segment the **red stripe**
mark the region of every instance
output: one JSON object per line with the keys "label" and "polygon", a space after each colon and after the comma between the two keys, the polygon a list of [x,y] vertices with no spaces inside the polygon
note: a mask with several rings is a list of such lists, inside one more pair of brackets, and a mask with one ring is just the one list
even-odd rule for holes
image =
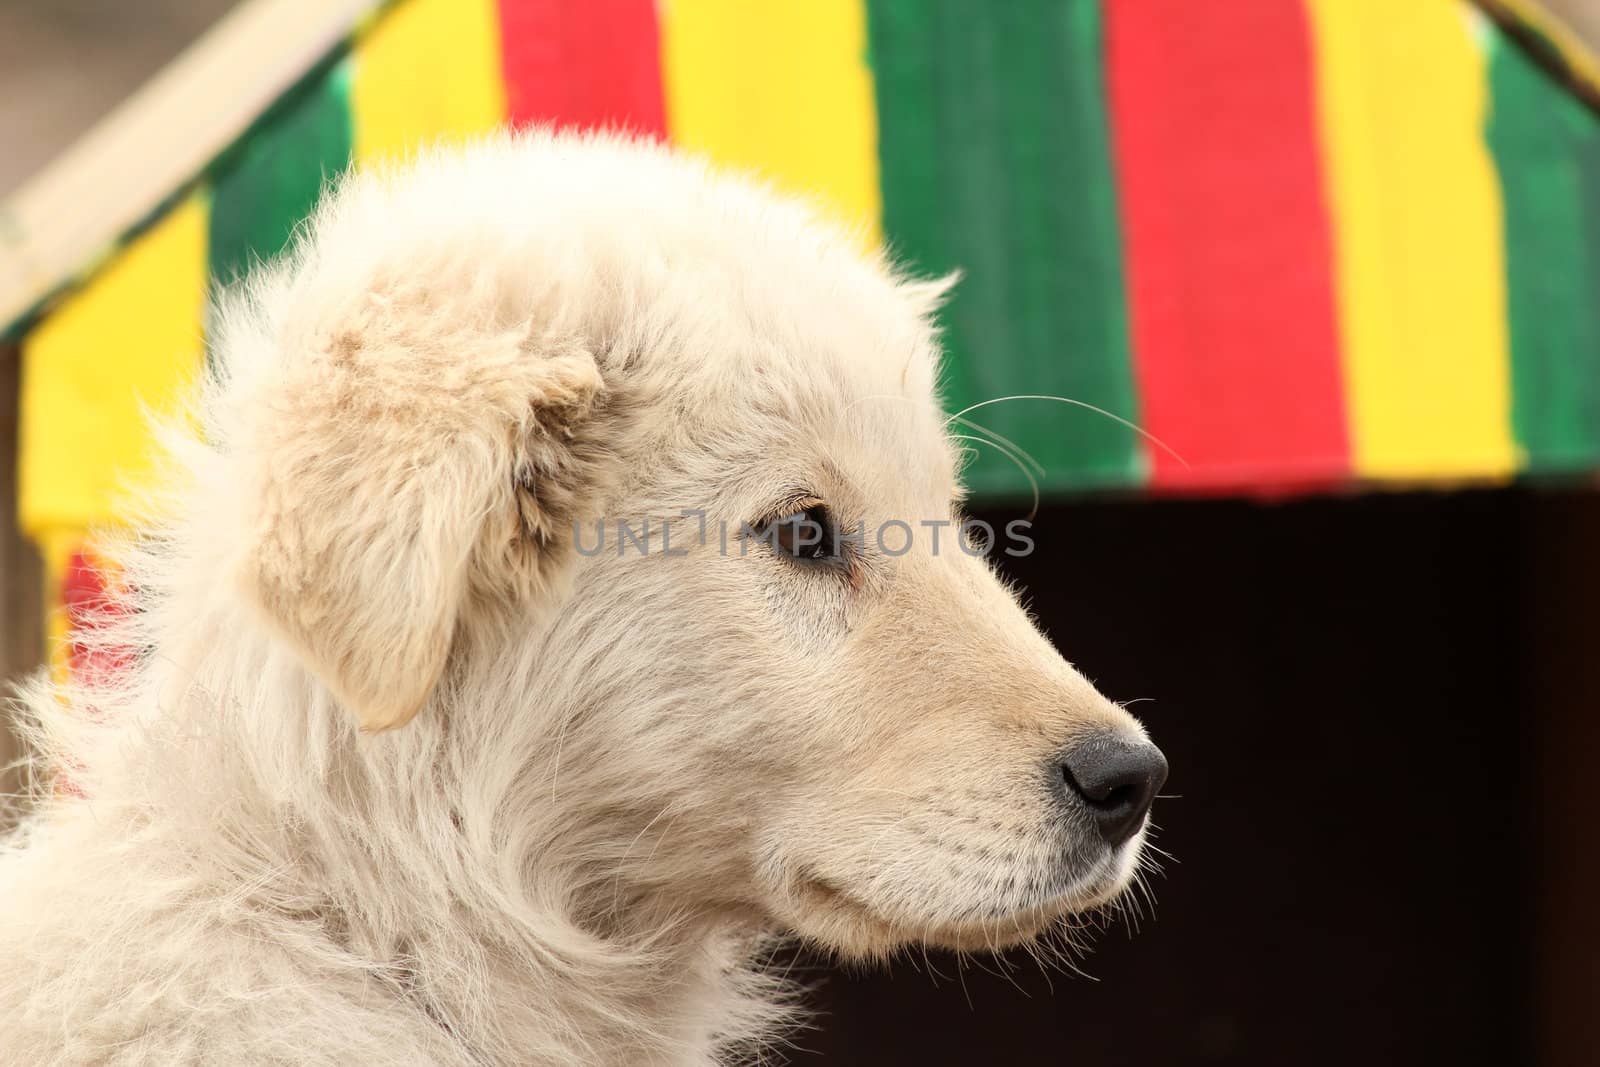
{"label": "red stripe", "polygon": [[659,39],[654,0],[499,0],[503,65],[510,121],[516,126],[535,121],[582,127],[617,126],[662,137],[666,136],[659,54]]}
{"label": "red stripe", "polygon": [[1108,73],[1129,282],[1135,369],[1146,427],[1187,459],[1190,470],[1157,448],[1150,452],[1155,486],[1227,488],[1300,486],[1343,478],[1350,468],[1335,319],[1330,238],[1316,136],[1309,31],[1301,4],[1278,0],[1246,0],[1201,4],[1188,0],[1107,0]]}
{"label": "red stripe", "polygon": [[103,687],[112,683],[129,668],[133,659],[133,649],[104,643],[97,633],[128,612],[127,602],[112,588],[110,572],[81,550],[71,554],[61,584],[61,600],[68,619],[68,667],[73,678],[86,686]]}

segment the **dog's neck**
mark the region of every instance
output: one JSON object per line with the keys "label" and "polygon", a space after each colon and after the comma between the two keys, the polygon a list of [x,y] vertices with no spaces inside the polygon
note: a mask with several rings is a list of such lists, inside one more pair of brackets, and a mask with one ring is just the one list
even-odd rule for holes
{"label": "dog's neck", "polygon": [[[732,1045],[769,1030],[773,1010],[749,964],[755,944],[748,933],[711,924],[680,930],[646,950],[634,939],[564,945],[548,940],[507,943],[499,923],[477,926],[468,920],[455,929],[460,940],[409,946],[404,970],[398,973],[409,997],[476,1062],[713,1064],[721,1061]],[[553,929],[566,919],[550,916]]]}
{"label": "dog's neck", "polygon": [[[627,865],[612,866],[580,834],[602,816],[564,806],[551,814],[553,770],[535,764],[514,775],[514,761],[464,755],[493,747],[459,737],[469,727],[424,715],[395,735],[358,737],[326,692],[268,641],[257,647],[199,651],[183,670],[206,681],[185,686],[183,703],[219,744],[152,747],[184,765],[166,768],[180,792],[151,797],[149,774],[130,786],[152,803],[176,809],[171,845],[180,852],[225,848],[237,861],[209,893],[245,901],[294,952],[310,927],[319,931],[315,953],[337,956],[362,973],[376,996],[405,1005],[448,1037],[467,1062],[710,1064],[770,1033],[788,1014],[780,988],[752,965],[766,938],[758,917],[710,904],[687,912],[678,899],[632,879]],[[624,859],[650,852],[625,841]],[[215,719],[221,707],[231,709],[219,731]],[[507,810],[532,813],[509,824]]]}
{"label": "dog's neck", "polygon": [[[407,919],[386,917],[376,922],[357,905],[347,922],[368,924],[359,933],[364,955],[473,1057],[486,1062],[570,1062],[704,1064],[722,1061],[718,1053],[766,1033],[779,1019],[775,989],[752,965],[765,939],[758,924],[710,909],[687,915],[622,890],[617,894],[623,902],[553,898],[499,910],[491,900],[443,902],[420,893],[408,899],[416,929],[429,932],[395,941]],[[458,877],[492,885],[493,871],[450,873],[447,859],[436,876],[442,881]]]}

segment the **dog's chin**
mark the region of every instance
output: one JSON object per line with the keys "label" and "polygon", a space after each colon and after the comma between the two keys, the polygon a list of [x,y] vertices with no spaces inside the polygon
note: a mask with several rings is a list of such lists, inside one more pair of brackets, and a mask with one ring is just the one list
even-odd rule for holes
{"label": "dog's chin", "polygon": [[1012,910],[990,901],[973,901],[963,911],[963,918],[890,916],[837,883],[816,876],[801,879],[787,924],[802,936],[847,959],[872,960],[885,958],[907,948],[939,948],[962,952],[993,952],[1037,939],[1053,927],[1107,906],[1128,887],[1134,865],[1110,860],[1109,870],[1089,872],[1069,889],[1032,906]]}

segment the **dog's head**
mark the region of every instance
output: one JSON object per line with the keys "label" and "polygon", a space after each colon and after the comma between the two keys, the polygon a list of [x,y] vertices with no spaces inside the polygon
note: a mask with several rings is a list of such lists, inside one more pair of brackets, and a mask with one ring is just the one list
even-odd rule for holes
{"label": "dog's head", "polygon": [[[440,734],[485,793],[465,816],[534,824],[559,808],[563,855],[611,892],[594,910],[649,900],[683,912],[704,905],[788,928],[850,955],[875,955],[912,942],[977,948],[1007,943],[1116,895],[1131,879],[1165,762],[1137,724],[1056,654],[961,526],[957,453],[936,395],[938,344],[932,320],[945,285],[909,280],[805,208],[651,146],[534,135],[346,184],[323,210],[294,266],[269,279],[227,322],[220,347],[232,369],[230,452],[239,459],[244,530],[230,568],[262,619],[379,747],[416,715],[449,726]],[[558,862],[552,842],[526,862]]]}

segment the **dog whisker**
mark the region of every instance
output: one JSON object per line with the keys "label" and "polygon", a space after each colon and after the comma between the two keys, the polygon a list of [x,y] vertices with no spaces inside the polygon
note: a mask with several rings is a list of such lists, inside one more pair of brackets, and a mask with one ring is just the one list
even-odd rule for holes
{"label": "dog whisker", "polygon": [[960,416],[954,416],[950,421],[957,422],[991,439],[996,443],[1009,449],[1028,464],[1039,477],[1044,477],[1047,471],[1034,457],[1014,441],[985,426]]}
{"label": "dog whisker", "polygon": [[1168,454],[1186,469],[1190,469],[1189,463],[1177,452],[1163,441],[1131,421],[1090,403],[1062,396],[1033,394],[1019,394],[993,398],[971,405],[951,415],[947,421],[962,417],[973,411],[995,404],[1020,400],[1039,400],[1068,404],[1094,412],[1119,424],[1136,433]]}

